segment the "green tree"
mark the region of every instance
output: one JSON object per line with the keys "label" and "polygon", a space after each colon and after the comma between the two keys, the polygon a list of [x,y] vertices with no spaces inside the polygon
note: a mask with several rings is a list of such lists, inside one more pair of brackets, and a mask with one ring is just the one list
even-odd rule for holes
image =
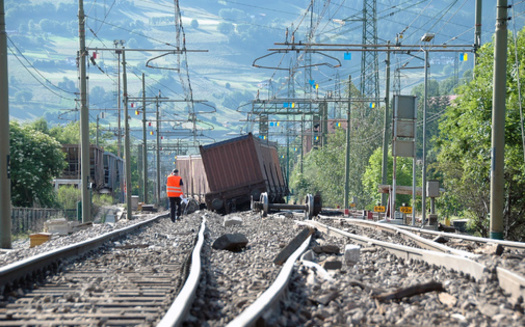
{"label": "green tree", "polygon": [[46,119],[42,118],[39,118],[31,123],[29,126],[36,131],[38,131],[49,135],[49,130],[48,125]]}
{"label": "green tree", "polygon": [[[378,147],[370,157],[368,167],[367,167],[363,177],[363,183],[364,191],[372,200],[372,202],[368,204],[367,209],[372,210],[374,205],[381,202],[381,193],[378,192],[378,185],[382,184],[382,163],[383,149]],[[412,180],[413,158],[397,157],[396,179],[397,179],[396,185],[408,186],[412,186]],[[390,185],[392,183],[393,165],[393,159],[390,148],[388,156],[387,171],[387,180]],[[402,203],[410,204],[412,196],[410,195],[396,195],[396,208],[400,207]],[[420,174],[417,174],[416,178],[420,183]]]}
{"label": "green tree", "polygon": [[[494,48],[492,43],[488,43],[479,50],[479,59],[474,72],[475,77],[471,82],[458,88],[458,97],[448,109],[440,125],[440,138],[436,144],[439,162],[434,169],[442,176],[443,184],[448,194],[449,210],[462,213],[466,217],[472,218],[470,223],[477,232],[485,237],[488,233],[490,189],[491,141],[491,130]],[[505,185],[504,232],[507,239],[523,240],[525,233],[525,199],[522,192],[525,187],[525,172],[524,151],[521,139],[520,110],[517,81],[518,76],[514,53],[515,49],[513,42],[509,42],[506,84],[507,93],[506,98],[505,155],[505,166],[504,171]],[[520,76],[525,76],[523,65],[525,61],[525,39],[521,30],[517,38]],[[521,94],[525,93],[525,88],[522,84]]]}
{"label": "green tree", "polygon": [[14,206],[30,207],[36,205],[47,207],[53,206],[56,202],[56,197],[53,189],[52,180],[61,173],[65,166],[64,154],[59,143],[53,138],[41,132],[36,131],[29,126],[21,126],[16,122],[10,122],[10,148],[11,170],[11,182],[12,202]]}
{"label": "green tree", "polygon": [[[307,193],[314,194],[318,192],[322,192],[323,202],[326,206],[343,206],[344,201],[346,147],[346,130],[339,126],[334,134],[329,134],[326,144],[316,150],[310,151],[305,157],[303,165],[303,173],[301,173],[297,164],[292,173],[290,184],[296,194],[302,198]],[[373,202],[373,198],[363,189],[362,178],[368,166],[370,155],[382,144],[384,107],[371,109],[368,103],[353,102],[351,109],[350,147],[349,190],[349,196],[358,198],[357,206],[363,208]],[[359,91],[352,84],[352,97],[356,98],[360,96]]]}
{"label": "green tree", "polygon": [[[428,98],[429,97],[435,97],[440,95],[440,87],[439,82],[433,79],[429,79],[427,83]],[[411,94],[417,96],[421,101],[424,97],[424,83],[422,83],[417,85],[413,88]]]}
{"label": "green tree", "polygon": [[80,126],[79,121],[74,121],[64,126],[60,126],[62,125],[52,127],[49,132],[51,136],[58,140],[62,144],[76,144],[80,143]]}

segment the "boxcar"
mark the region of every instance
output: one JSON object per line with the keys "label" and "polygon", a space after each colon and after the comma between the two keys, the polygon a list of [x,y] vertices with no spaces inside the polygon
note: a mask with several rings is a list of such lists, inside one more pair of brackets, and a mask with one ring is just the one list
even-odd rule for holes
{"label": "boxcar", "polygon": [[185,156],[177,156],[176,165],[184,184],[182,189],[185,196],[191,197],[200,203],[205,203],[205,194],[209,192],[209,188],[207,179],[203,164],[202,157],[199,155],[189,155]]}
{"label": "boxcar", "polygon": [[[89,153],[90,155],[90,179],[89,181],[94,189],[98,191],[104,186],[104,176],[103,155],[104,153],[103,149],[94,145],[90,145]],[[64,179],[79,180],[81,175],[80,148],[80,144],[66,144],[61,148],[66,154],[67,167],[59,178]]]}
{"label": "boxcar", "polygon": [[123,199],[124,196],[123,191],[123,179],[125,178],[124,173],[124,160],[112,153],[108,152],[104,152],[103,156],[104,172],[104,186],[101,190],[101,193],[110,193],[115,196],[119,199]]}
{"label": "boxcar", "polygon": [[276,146],[270,142],[261,140],[250,134],[199,147],[210,191],[205,194],[205,201],[208,208],[217,211],[227,213],[237,210],[243,210],[249,208],[251,197],[258,200],[263,192],[267,192],[270,202],[275,203],[283,203],[285,196],[289,194],[288,188],[280,167]]}

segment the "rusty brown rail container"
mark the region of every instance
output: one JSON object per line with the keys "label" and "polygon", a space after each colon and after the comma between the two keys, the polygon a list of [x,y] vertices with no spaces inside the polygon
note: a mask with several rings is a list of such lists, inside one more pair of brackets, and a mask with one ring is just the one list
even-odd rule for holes
{"label": "rusty brown rail container", "polygon": [[289,194],[287,185],[280,167],[276,146],[272,143],[258,139],[250,133],[246,135],[200,147],[200,151],[207,178],[210,191],[206,194],[205,201],[209,209],[227,213],[237,210],[248,209],[251,198],[258,199],[263,192],[267,192],[270,202],[277,203],[284,203],[284,197]]}
{"label": "rusty brown rail container", "polygon": [[183,181],[183,191],[184,195],[192,198],[201,203],[205,203],[205,194],[209,192],[209,187],[201,155],[188,155],[186,156],[177,156],[176,166]]}

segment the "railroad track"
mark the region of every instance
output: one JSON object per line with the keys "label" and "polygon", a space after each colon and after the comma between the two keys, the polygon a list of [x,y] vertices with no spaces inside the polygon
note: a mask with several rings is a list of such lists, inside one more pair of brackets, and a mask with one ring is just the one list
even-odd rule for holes
{"label": "railroad track", "polygon": [[[117,325],[121,326],[140,325],[153,325],[164,316],[177,294],[184,280],[184,265],[194,245],[198,223],[174,224],[164,216],[160,215],[141,223],[77,244],[53,251],[0,268],[0,279],[4,288],[4,297],[9,300],[0,310],[0,326],[55,325],[65,326],[69,325],[82,326]],[[39,275],[48,275],[44,281],[39,281]],[[34,286],[25,291],[26,286]]]}
{"label": "railroad track", "polygon": [[[306,288],[302,295],[307,301],[298,302],[311,314],[303,315],[300,324],[309,325],[378,325],[408,324],[413,325],[474,325],[523,326],[523,301],[507,290],[491,269],[467,257],[449,253],[423,249],[418,246],[400,245],[398,240],[383,232],[381,239],[373,239],[359,234],[358,230],[343,231],[339,220],[331,226],[317,221],[305,221],[300,223],[320,230],[323,234],[318,240],[319,244],[327,244],[336,245],[342,250],[346,244],[361,244],[361,258],[359,262],[346,265],[340,270],[330,273],[319,273],[320,268],[311,269],[309,264],[302,266],[295,282],[295,289]],[[333,255],[314,255],[314,261],[321,262],[331,258],[345,262],[340,253]],[[281,309],[289,321],[293,316],[287,310],[287,305],[282,305]],[[432,292],[420,292],[429,285],[433,285]],[[419,291],[407,296],[406,290]],[[296,299],[302,298],[297,294]]]}
{"label": "railroad track", "polygon": [[[390,224],[378,223],[356,219],[321,217],[321,220],[326,221],[335,220],[346,224],[385,231],[391,234],[396,234],[406,239],[412,240],[423,248],[432,249],[440,252],[457,254],[473,260],[475,263],[479,263],[485,266],[488,270],[493,271],[500,283],[500,285],[506,292],[510,294],[513,301],[523,301],[525,298],[525,243],[490,239],[458,234],[432,231],[406,226]],[[465,266],[473,266],[470,262]],[[457,241],[448,241],[456,238]],[[424,238],[419,237],[420,233]]]}
{"label": "railroad track", "polygon": [[[171,326],[184,324],[189,325],[199,325],[207,319],[210,325],[238,324],[235,319],[256,322],[271,303],[283,293],[295,260],[300,253],[292,254],[290,261],[282,266],[271,263],[282,249],[296,234],[296,229],[291,228],[290,219],[263,219],[257,214],[242,214],[242,226],[224,227],[224,217],[207,212],[201,217],[197,214],[185,217],[183,222],[174,224],[166,218],[159,216],[139,224],[109,233],[92,240],[58,249],[0,268],[0,277],[4,290],[4,301],[0,309],[0,326],[51,325],[100,326]],[[220,236],[229,232],[241,232],[249,238],[249,246],[240,252],[212,249],[213,242]],[[273,284],[274,280],[279,280],[281,284],[277,291],[271,292],[260,300],[258,296]],[[37,282],[38,275],[48,274],[44,282]],[[199,236],[194,249],[196,230]]]}
{"label": "railroad track", "polygon": [[[523,304],[510,302],[489,271],[481,263],[466,269],[457,269],[472,259],[464,252],[425,250],[414,241],[415,247],[394,244],[385,240],[375,240],[339,230],[316,221],[294,221],[291,215],[272,215],[262,219],[258,214],[247,212],[222,217],[208,212],[200,212],[183,219],[193,224],[193,232],[181,230],[183,223],[162,225],[163,235],[183,236],[191,234],[194,239],[199,229],[199,237],[195,247],[193,241],[177,253],[186,259],[192,251],[191,264],[187,278],[181,275],[179,283],[173,275],[181,271],[182,262],[172,263],[170,268],[157,263],[163,269],[154,279],[151,261],[156,254],[138,254],[146,248],[143,234],[132,241],[131,237],[113,244],[119,251],[133,255],[118,258],[127,265],[120,267],[123,275],[100,270],[109,259],[99,256],[89,264],[83,261],[72,268],[70,278],[58,275],[48,278],[49,284],[23,296],[0,310],[0,323],[8,322],[22,306],[31,306],[33,311],[47,314],[50,319],[63,319],[62,324],[84,325],[197,326],[246,326],[263,323],[276,326],[299,325],[309,326],[326,325],[368,325],[406,323],[421,324],[477,325],[491,318],[494,325],[517,326],[523,317]],[[442,290],[393,300],[379,300],[378,295],[424,281],[438,282]],[[215,239],[227,233],[242,233],[248,240],[248,245],[239,252],[213,249]],[[359,262],[347,264],[342,254],[345,245],[350,243],[363,245]],[[67,293],[57,285],[66,279],[85,285],[78,291],[68,290],[67,295],[59,297],[58,293]],[[292,242],[296,249],[282,265],[273,264],[277,256]],[[306,225],[318,231],[302,241],[292,240]],[[125,271],[141,256],[146,263],[147,270]],[[316,245],[317,250],[324,245],[336,246],[339,250],[334,253],[309,251]],[[225,228],[224,220],[233,217],[242,223]],[[106,286],[105,275],[112,275],[117,282],[114,286]],[[325,264],[335,260],[343,263],[332,271]],[[132,285],[145,284],[131,289],[118,288],[127,282]],[[89,273],[79,273],[80,266],[89,266]],[[78,314],[73,311],[82,306],[90,309]],[[169,239],[173,246],[174,239],[157,235],[157,238]],[[107,295],[109,288],[118,289],[111,295]],[[45,303],[54,303],[55,307],[44,307]],[[98,308],[94,304],[108,300]],[[176,229],[172,232],[167,232],[170,226]],[[7,311],[11,304],[11,316]]]}

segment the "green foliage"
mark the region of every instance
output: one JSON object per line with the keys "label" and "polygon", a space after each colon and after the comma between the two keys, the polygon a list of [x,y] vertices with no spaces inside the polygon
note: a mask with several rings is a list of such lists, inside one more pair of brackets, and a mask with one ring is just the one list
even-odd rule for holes
{"label": "green foliage", "polygon": [[[448,204],[445,208],[448,214],[462,212],[464,216],[472,217],[471,225],[480,235],[487,236],[490,197],[491,133],[493,78],[493,43],[483,45],[479,52],[479,60],[474,72],[475,77],[471,82],[458,88],[458,97],[453,105],[449,107],[440,125],[440,138],[436,144],[439,162],[433,169],[443,178],[443,185],[447,191],[446,198]],[[507,91],[506,104],[505,149],[505,161],[504,176],[505,180],[504,211],[505,237],[509,239],[522,240],[525,234],[525,199],[522,194],[525,187],[525,166],[521,134],[517,79],[513,42],[509,42],[506,87]],[[520,75],[524,76],[525,39],[521,31],[518,38],[518,57],[521,61],[520,66]],[[521,94],[525,93],[523,84]]]}
{"label": "green foliage", "polygon": [[39,131],[45,134],[48,134],[49,136],[49,130],[47,122],[44,118],[39,118],[28,125],[36,131]]}
{"label": "green foliage", "polygon": [[[346,131],[342,128],[337,128],[335,134],[330,134],[326,144],[318,149],[310,151],[304,158],[302,174],[297,164],[291,176],[290,185],[300,201],[307,193],[314,194],[318,192],[322,194],[324,206],[335,207],[344,205],[346,147]],[[367,168],[370,155],[379,145],[382,139],[381,127],[383,119],[379,118],[383,115],[382,110],[369,111],[365,108],[357,107],[353,116],[352,122],[350,148],[349,185],[349,198],[358,197],[357,206],[363,208],[373,204],[373,196],[363,188],[362,179]]]}
{"label": "green foliage", "polygon": [[[381,193],[378,192],[378,185],[382,184],[382,169],[383,149],[378,147],[370,157],[368,167],[367,167],[363,177],[363,184],[364,192],[373,200],[367,205],[367,209],[372,210],[374,205],[381,202]],[[397,157],[396,179],[397,179],[396,185],[411,186],[412,184],[413,158]],[[387,178],[388,184],[392,184],[393,168],[393,159],[390,148],[388,156],[387,169]],[[408,204],[411,203],[412,195],[396,195],[396,208],[400,206],[404,203]],[[416,184],[419,179],[420,180],[417,175]]]}
{"label": "green foliage", "polygon": [[65,156],[61,149],[60,144],[53,138],[41,132],[36,131],[29,126],[21,126],[16,122],[11,121],[10,124],[10,148],[11,170],[11,182],[12,202],[14,206],[29,207],[36,205],[47,207],[53,206],[56,202],[55,194],[53,189],[52,180],[61,173],[66,164],[64,160]]}
{"label": "green foliage", "polygon": [[81,200],[81,190],[73,186],[65,185],[67,186],[61,186],[58,190],[58,202],[59,206],[63,209],[77,209],[77,202]]}
{"label": "green foliage", "polygon": [[113,204],[113,199],[110,195],[106,194],[94,194],[93,197],[93,202],[94,206],[98,207],[107,206]]}
{"label": "green foliage", "polygon": [[79,121],[75,121],[63,126],[55,126],[50,129],[49,134],[56,139],[62,144],[76,144],[80,143],[80,126]]}
{"label": "green foliage", "polygon": [[[71,209],[77,209],[77,205],[78,201],[81,201],[81,190],[73,186],[61,186],[58,191],[58,204],[61,208],[66,210]],[[92,196],[92,214],[96,216],[101,207],[112,205],[114,201],[111,195],[105,194],[101,194],[94,193]]]}
{"label": "green foliage", "polygon": [[[435,97],[440,95],[440,87],[439,82],[433,79],[429,79],[427,82],[427,88],[428,94],[426,95],[430,98],[431,97]],[[424,83],[421,83],[413,88],[411,94],[417,96],[419,100],[424,98]]]}

